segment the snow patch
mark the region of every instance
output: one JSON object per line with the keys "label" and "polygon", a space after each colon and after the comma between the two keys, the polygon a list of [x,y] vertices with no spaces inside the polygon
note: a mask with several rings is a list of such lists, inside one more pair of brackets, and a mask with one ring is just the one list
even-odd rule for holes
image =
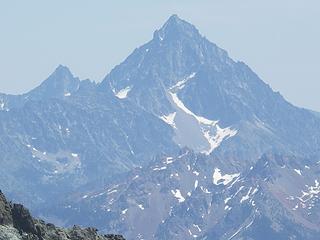
{"label": "snow patch", "polygon": [[250,195],[252,188],[251,186],[247,194],[245,196],[244,195],[240,201],[240,203],[244,203],[242,202],[247,201],[250,197]]}
{"label": "snow patch", "polygon": [[130,92],[132,88],[128,86],[128,87],[125,88],[120,90],[121,91],[115,92],[114,88],[113,91],[116,97],[120,99],[124,99],[127,98],[128,93]]}
{"label": "snow patch", "polygon": [[213,182],[215,185],[219,185],[221,184],[226,185],[233,181],[235,177],[236,178],[240,176],[240,174],[239,173],[235,174],[227,174],[223,175],[221,174],[221,170],[217,168],[214,169],[213,178]]}
{"label": "snow patch", "polygon": [[173,163],[173,157],[167,157],[165,161],[165,164],[169,164]]}
{"label": "snow patch", "polygon": [[301,176],[302,175],[301,170],[297,169],[294,169],[295,172]]}
{"label": "snow patch", "polygon": [[224,209],[227,211],[230,211],[232,208],[230,206],[226,205]]}
{"label": "snow patch", "polygon": [[194,184],[194,185],[195,190],[198,186],[198,180],[196,180]]}
{"label": "snow patch", "polygon": [[209,194],[212,192],[208,191],[208,189],[202,186],[200,186],[200,188],[204,193]]}
{"label": "snow patch", "polygon": [[196,171],[193,171],[193,175],[194,174],[197,176],[199,176],[200,173]]}
{"label": "snow patch", "polygon": [[179,189],[175,189],[177,190],[171,190],[171,192],[174,196],[174,197],[178,199],[179,203],[181,203],[185,201],[185,199],[182,195]]}
{"label": "snow patch", "polygon": [[140,175],[137,175],[131,179],[134,180],[140,177],[138,176]]}
{"label": "snow patch", "polygon": [[175,92],[178,88],[180,90],[184,88],[186,83],[191,79],[195,77],[196,73],[194,72],[192,73],[184,79],[178,82],[173,86],[169,89],[171,90],[175,90]]}
{"label": "snow patch", "polygon": [[202,232],[201,228],[196,224],[193,224],[194,227],[197,228],[198,231],[201,232]]}
{"label": "snow patch", "polygon": [[219,122],[217,121],[210,120],[200,116],[198,116],[191,111],[186,107],[185,106],[183,102],[178,98],[177,93],[175,93],[169,92],[174,102],[177,106],[178,107],[186,113],[194,117],[200,124],[211,125],[213,126],[217,124]]}
{"label": "snow patch", "polygon": [[220,145],[224,139],[227,139],[232,137],[236,135],[237,133],[237,131],[230,128],[231,127],[225,128],[220,128],[218,124],[216,126],[217,130],[216,135],[211,135],[209,130],[207,130],[203,131],[204,136],[207,140],[209,142],[210,146],[209,150],[202,152],[208,155],[215,149],[220,146]]}
{"label": "snow patch", "polygon": [[309,185],[307,191],[302,191],[302,196],[297,198],[302,202],[305,203],[309,201],[311,199],[316,195],[320,194],[320,185],[318,180],[315,180],[315,182],[314,186],[310,186],[309,188]]}
{"label": "snow patch", "polygon": [[125,214],[126,214],[126,213],[128,210],[129,209],[125,209],[120,213]]}
{"label": "snow patch", "polygon": [[176,128],[174,121],[176,114],[176,112],[173,112],[166,116],[166,115],[161,116],[160,119],[161,119],[166,123],[174,128]]}
{"label": "snow patch", "polygon": [[[250,188],[247,193],[246,195],[241,198],[240,203],[244,203],[242,202],[249,200],[251,195],[251,197],[254,195],[258,192],[258,187],[260,186],[256,187],[252,192],[253,187],[250,187]],[[251,198],[250,202],[253,203],[251,202],[252,200]],[[254,205],[254,204],[255,203],[251,204]]]}
{"label": "snow patch", "polygon": [[144,210],[145,209],[143,205],[142,204],[138,204],[138,207],[142,210]]}
{"label": "snow patch", "polygon": [[108,195],[113,194],[111,193],[116,193],[117,191],[117,189],[113,189],[115,190],[108,191],[107,194]]}
{"label": "snow patch", "polygon": [[164,166],[162,167],[157,167],[153,168],[153,171],[159,171],[164,170],[168,167]]}
{"label": "snow patch", "polygon": [[[218,121],[211,120],[195,114],[185,106],[183,102],[178,98],[177,93],[169,91],[169,95],[171,98],[174,104],[177,108],[181,110],[185,113],[193,117],[197,121],[201,131],[201,133],[203,137],[208,143],[209,147],[205,150],[201,151],[203,153],[207,155],[209,155],[212,151],[218,147],[219,147],[223,140],[227,139],[236,135],[237,134],[237,130],[231,129],[231,127],[223,128],[219,127],[218,122]],[[175,128],[179,128],[176,125],[175,123]],[[164,120],[168,121],[167,119]]]}
{"label": "snow patch", "polygon": [[234,239],[234,237],[240,233],[243,229],[246,229],[250,227],[253,223],[254,219],[249,223],[249,224],[245,226],[241,226],[232,236],[227,239],[229,240]]}
{"label": "snow patch", "polygon": [[226,205],[231,199],[231,197],[229,197],[225,199],[224,202]]}

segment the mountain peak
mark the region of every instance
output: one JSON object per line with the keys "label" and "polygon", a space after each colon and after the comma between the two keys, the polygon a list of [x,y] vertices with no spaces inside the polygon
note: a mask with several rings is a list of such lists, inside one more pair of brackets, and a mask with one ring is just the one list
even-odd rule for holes
{"label": "mountain peak", "polygon": [[57,87],[60,85],[67,85],[72,84],[79,81],[79,79],[75,77],[74,76],[68,67],[63,65],[58,65],[54,71],[49,77],[49,78],[44,81],[41,85],[51,85],[51,87]]}
{"label": "mountain peak", "polygon": [[78,90],[80,82],[79,78],[74,77],[69,68],[65,66],[61,65],[59,65],[54,71],[41,85],[30,92],[32,96],[36,97],[36,98],[61,97],[69,96],[73,93]]}
{"label": "mountain peak", "polygon": [[180,24],[184,22],[185,21],[180,18],[179,17],[177,14],[172,14],[174,15],[171,15],[165,24]]}
{"label": "mountain peak", "polygon": [[199,32],[195,26],[188,22],[178,17],[179,16],[175,14],[171,16],[159,30],[155,31],[154,35],[154,39],[162,41],[168,39],[175,39],[180,37],[178,36],[195,37],[201,37],[200,33]]}
{"label": "mountain peak", "polygon": [[60,64],[60,65],[57,66],[52,75],[67,76],[73,77],[73,75],[68,67]]}

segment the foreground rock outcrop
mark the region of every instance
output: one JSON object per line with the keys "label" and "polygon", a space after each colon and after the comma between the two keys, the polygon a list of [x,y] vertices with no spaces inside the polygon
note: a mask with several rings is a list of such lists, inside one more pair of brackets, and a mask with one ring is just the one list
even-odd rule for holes
{"label": "foreground rock outcrop", "polygon": [[85,229],[75,226],[70,229],[65,229],[59,228],[52,224],[46,223],[42,220],[34,219],[31,215],[28,209],[26,209],[23,205],[19,204],[14,204],[7,201],[3,193],[0,190],[0,240],[68,240],[124,240],[123,236],[117,235],[99,235],[97,229],[93,228],[85,228]]}

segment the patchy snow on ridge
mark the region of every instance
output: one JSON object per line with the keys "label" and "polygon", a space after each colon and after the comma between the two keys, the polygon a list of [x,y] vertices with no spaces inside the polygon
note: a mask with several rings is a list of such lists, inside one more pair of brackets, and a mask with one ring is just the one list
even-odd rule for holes
{"label": "patchy snow on ridge", "polygon": [[252,187],[249,188],[251,189],[249,189],[247,194],[241,198],[240,203],[244,203],[242,202],[249,200],[251,191],[252,189]]}
{"label": "patchy snow on ridge", "polygon": [[157,167],[153,168],[153,171],[159,171],[167,169],[167,167],[165,166],[161,167]]}
{"label": "patchy snow on ridge", "polygon": [[195,190],[198,186],[198,180],[196,180],[194,184],[194,188]]}
{"label": "patchy snow on ridge", "polygon": [[200,124],[202,124],[214,126],[219,122],[217,121],[210,120],[200,116],[198,116],[191,111],[186,107],[185,106],[183,102],[178,98],[177,93],[175,93],[169,92],[169,93],[171,96],[173,101],[176,105],[176,106],[182,110],[186,113],[194,117],[199,123]]}
{"label": "patchy snow on ridge", "polygon": [[199,225],[195,224],[192,225],[196,228],[198,228],[196,229],[200,232],[202,232],[201,227],[200,229]]}
{"label": "patchy snow on ridge", "polygon": [[227,174],[223,175],[221,174],[221,170],[217,168],[214,169],[213,178],[213,182],[215,185],[219,185],[221,184],[226,185],[233,181],[236,178],[240,176],[240,174],[239,173],[235,174]]}
{"label": "patchy snow on ridge", "polygon": [[0,102],[0,110],[4,110],[5,108],[5,104],[2,99]]}
{"label": "patchy snow on ridge", "polygon": [[320,185],[318,180],[315,180],[315,185],[313,186],[308,186],[308,187],[307,191],[302,191],[302,196],[297,198],[302,202],[305,203],[311,199],[315,196],[319,194],[320,194]]}
{"label": "patchy snow on ridge", "polygon": [[164,162],[165,164],[169,164],[173,163],[173,157],[167,157]]}
{"label": "patchy snow on ridge", "polygon": [[178,82],[173,86],[169,89],[171,90],[175,90],[179,89],[180,90],[184,88],[186,83],[191,79],[195,77],[196,73],[197,72],[194,72],[192,73],[184,79]]}
{"label": "patchy snow on ridge", "polygon": [[9,110],[6,106],[6,104],[3,99],[0,99],[0,111],[9,111]]}
{"label": "patchy snow on ridge", "polygon": [[132,88],[128,86],[128,87],[125,88],[120,90],[121,91],[115,92],[114,88],[113,91],[114,92],[116,97],[120,99],[124,99],[127,98],[128,93],[130,92]]}
{"label": "patchy snow on ridge", "polygon": [[185,199],[182,195],[179,189],[175,189],[177,190],[171,190],[171,192],[174,196],[174,197],[178,199],[179,203],[180,203],[185,201]]}
{"label": "patchy snow on ridge", "polygon": [[216,128],[217,130],[216,135],[212,136],[211,134],[210,136],[210,131],[208,130],[203,131],[205,137],[209,143],[210,144],[210,148],[206,151],[204,151],[202,152],[208,155],[215,149],[220,146],[220,145],[224,139],[227,139],[236,135],[237,133],[237,131],[236,130],[232,130],[230,127],[222,129],[222,127],[221,129],[217,123]]}
{"label": "patchy snow on ridge", "polygon": [[294,169],[295,172],[301,176],[302,175],[301,170],[297,169]]}
{"label": "patchy snow on ridge", "polygon": [[226,204],[232,199],[231,197],[227,197],[224,201],[225,205]]}
{"label": "patchy snow on ridge", "polygon": [[142,210],[144,210],[145,209],[143,205],[142,204],[138,204],[138,207]]}
{"label": "patchy snow on ridge", "polygon": [[166,123],[174,128],[176,128],[174,121],[176,114],[176,112],[172,112],[174,113],[171,113],[166,116],[164,115],[159,118],[161,119]]}
{"label": "patchy snow on ridge", "polygon": [[122,214],[126,214],[126,213],[128,210],[129,209],[125,209],[121,211]]}

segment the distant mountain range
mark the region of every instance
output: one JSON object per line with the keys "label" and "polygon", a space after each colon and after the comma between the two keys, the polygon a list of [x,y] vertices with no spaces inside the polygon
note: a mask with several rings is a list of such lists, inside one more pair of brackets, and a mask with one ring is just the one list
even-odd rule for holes
{"label": "distant mountain range", "polygon": [[106,231],[114,231],[123,233],[128,239],[256,239],[268,240],[272,237],[276,239],[317,239],[319,235],[320,213],[319,195],[320,187],[318,178],[320,170],[320,158],[314,159],[308,159],[268,154],[263,156],[253,165],[248,167],[245,171],[237,172],[234,167],[228,165],[223,159],[211,158],[184,150],[177,156],[164,158],[155,161],[145,168],[135,170],[125,179],[109,185],[103,189],[88,192],[76,201],[70,199],[65,204],[65,209],[54,209],[50,212],[57,212],[68,219],[67,225],[76,222],[83,224],[92,224]]}
{"label": "distant mountain range", "polygon": [[123,233],[128,239],[260,239],[318,239],[320,228],[319,204],[320,138],[320,119],[318,113],[293,106],[266,84],[244,63],[231,60],[226,51],[204,38],[193,25],[173,14],[161,29],[154,32],[153,39],[137,49],[123,62],[117,66],[98,84],[74,77],[67,67],[59,66],[52,75],[38,87],[23,95],[0,95],[0,186],[11,198],[26,203],[35,214],[61,225],[79,224],[96,226],[107,231]]}

